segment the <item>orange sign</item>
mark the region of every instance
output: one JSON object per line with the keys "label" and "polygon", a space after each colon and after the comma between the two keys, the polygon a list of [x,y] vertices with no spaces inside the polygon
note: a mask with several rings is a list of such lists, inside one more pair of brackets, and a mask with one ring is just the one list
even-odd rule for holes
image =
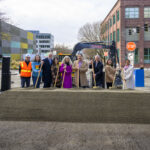
{"label": "orange sign", "polygon": [[104,56],[107,57],[108,56],[108,52],[104,52]]}
{"label": "orange sign", "polygon": [[136,47],[136,44],[133,42],[128,42],[126,46],[127,50],[130,51],[135,51]]}

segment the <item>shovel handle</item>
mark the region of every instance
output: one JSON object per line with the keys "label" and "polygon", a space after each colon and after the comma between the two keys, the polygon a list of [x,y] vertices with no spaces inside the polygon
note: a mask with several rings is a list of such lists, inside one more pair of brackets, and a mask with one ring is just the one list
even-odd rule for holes
{"label": "shovel handle", "polygon": [[56,87],[57,79],[58,79],[59,67],[57,67],[57,73],[55,81],[54,87]]}
{"label": "shovel handle", "polygon": [[36,82],[35,87],[36,89],[37,85],[41,72],[43,65],[43,63],[42,63],[40,68],[40,72],[39,70],[38,76]]}

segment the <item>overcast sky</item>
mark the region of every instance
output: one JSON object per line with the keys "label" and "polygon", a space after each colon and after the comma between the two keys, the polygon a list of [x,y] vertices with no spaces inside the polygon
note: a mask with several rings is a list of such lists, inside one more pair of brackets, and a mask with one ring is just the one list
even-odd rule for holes
{"label": "overcast sky", "polygon": [[92,23],[93,22],[99,21],[104,19],[117,0],[3,0],[0,4],[0,9],[5,12],[6,12],[8,17],[11,18],[11,22],[15,25],[23,29],[28,30],[26,29],[33,30],[39,30],[42,32],[46,32],[51,33],[54,35],[55,39],[55,44],[60,43],[58,44],[63,44],[67,45],[72,46],[77,42],[77,36],[79,28],[88,22]]}

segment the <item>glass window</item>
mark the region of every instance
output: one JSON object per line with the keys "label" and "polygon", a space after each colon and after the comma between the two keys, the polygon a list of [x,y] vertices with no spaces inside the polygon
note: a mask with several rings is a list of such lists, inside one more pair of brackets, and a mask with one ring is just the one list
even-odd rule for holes
{"label": "glass window", "polygon": [[113,24],[117,23],[116,22],[116,18],[114,14],[113,19]]}
{"label": "glass window", "polygon": [[144,40],[146,41],[150,41],[150,28],[147,24],[147,26],[145,26],[144,33]]}
{"label": "glass window", "polygon": [[120,40],[120,31],[121,30],[117,29],[117,42],[121,41]]}
{"label": "glass window", "polygon": [[126,28],[126,41],[139,41],[139,33],[137,33],[137,28]]}
{"label": "glass window", "polygon": [[134,52],[135,54],[134,58],[135,56],[134,63],[137,64],[139,63],[139,55],[138,48],[136,48],[135,52]]}
{"label": "glass window", "polygon": [[135,8],[137,7],[133,8],[125,8],[125,18],[139,18],[139,8]]}
{"label": "glass window", "polygon": [[107,23],[105,26],[106,32],[107,30]]}
{"label": "glass window", "polygon": [[110,19],[110,27],[112,27],[112,19]]}
{"label": "glass window", "polygon": [[113,34],[113,41],[116,41],[116,31],[114,31]]}
{"label": "glass window", "polygon": [[144,10],[144,18],[150,18],[150,7],[145,7]]}
{"label": "glass window", "polygon": [[110,35],[110,41],[112,41],[112,32]]}
{"label": "glass window", "polygon": [[150,48],[145,48],[144,51],[144,63],[150,63]]}
{"label": "glass window", "polygon": [[120,19],[120,14],[118,10],[117,12],[117,21],[121,20]]}

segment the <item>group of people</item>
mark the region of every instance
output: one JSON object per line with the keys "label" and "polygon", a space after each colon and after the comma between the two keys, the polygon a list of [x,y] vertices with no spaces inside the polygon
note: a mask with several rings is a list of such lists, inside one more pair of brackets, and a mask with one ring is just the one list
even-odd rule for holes
{"label": "group of people", "polygon": [[[74,86],[73,85],[78,88],[80,87],[83,88],[88,88],[89,86],[86,73],[90,67],[92,69],[92,73],[93,85],[100,88],[104,87],[104,78],[105,78],[107,87],[108,89],[112,87],[115,79],[116,70],[117,69],[113,68],[113,63],[111,59],[108,59],[105,68],[105,77],[103,71],[104,69],[103,63],[101,61],[100,56],[96,55],[94,61],[93,60],[88,63],[84,59],[82,54],[77,54],[77,59],[73,64],[69,56],[65,56],[60,66],[58,57],[53,58],[53,54],[49,53],[48,57],[42,60],[41,59],[40,55],[36,55],[34,60],[35,61],[31,62],[29,53],[25,56],[25,61],[21,62],[19,67],[19,71],[21,78],[21,87],[24,88],[26,83],[26,87],[30,87],[30,81],[32,76],[33,83],[33,87],[40,88],[41,79],[42,80],[44,84],[43,88],[55,87],[60,88],[71,88]],[[130,89],[134,89],[134,69],[129,60],[126,60],[126,64],[123,70],[123,79],[126,85],[126,88]],[[74,80],[72,80],[72,73],[74,70]]]}

